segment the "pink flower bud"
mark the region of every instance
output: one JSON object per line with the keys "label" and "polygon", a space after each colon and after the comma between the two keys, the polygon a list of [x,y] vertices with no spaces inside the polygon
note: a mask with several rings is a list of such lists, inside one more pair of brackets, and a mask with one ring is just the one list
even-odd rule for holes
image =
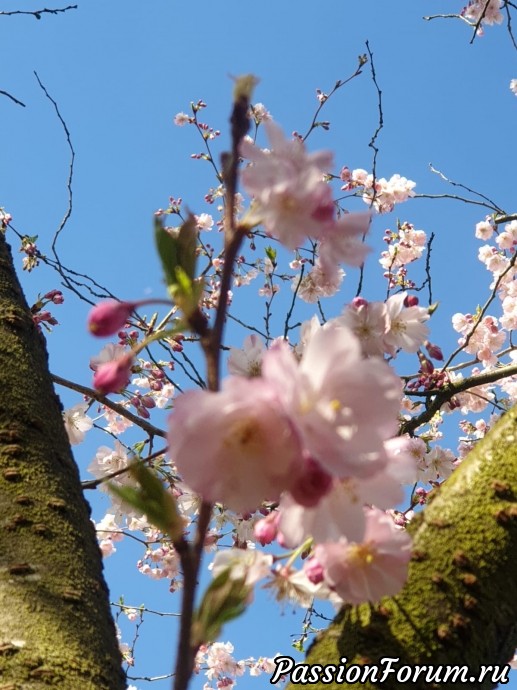
{"label": "pink flower bud", "polygon": [[352,300],[351,305],[351,307],[355,308],[353,309],[358,309],[362,307],[367,307],[369,302],[365,299],[361,297],[356,297]]}
{"label": "pink flower bud", "polygon": [[96,336],[101,337],[111,336],[124,326],[135,307],[135,302],[119,302],[115,300],[107,300],[95,306],[91,311],[88,317],[88,327],[91,333]]}
{"label": "pink flower bud", "polygon": [[330,491],[332,484],[332,477],[317,461],[312,458],[308,458],[303,473],[290,488],[290,492],[295,501],[301,505],[308,508],[314,507],[319,503],[320,499]]}
{"label": "pink flower bud", "polygon": [[277,534],[278,514],[276,513],[272,513],[265,518],[258,521],[254,526],[254,534],[256,538],[262,546],[269,544],[274,540]]}
{"label": "pink flower bud", "polygon": [[416,306],[419,304],[419,300],[417,296],[415,295],[411,295],[407,294],[404,300],[404,306],[408,308],[411,307]]}
{"label": "pink flower bud", "polygon": [[304,571],[306,575],[310,582],[314,584],[318,584],[322,582],[324,578],[323,568],[316,558],[310,558],[304,565]]}
{"label": "pink flower bud", "polygon": [[440,347],[427,341],[424,344],[430,357],[438,361],[443,361],[444,357]]}
{"label": "pink flower bud", "polygon": [[424,374],[429,375],[434,372],[434,366],[430,360],[422,353],[418,351],[418,356],[420,364],[420,371]]}
{"label": "pink flower bud", "polygon": [[144,406],[140,405],[136,407],[136,409],[138,416],[145,419],[149,419],[150,415],[148,411]]}
{"label": "pink flower bud", "polygon": [[118,392],[124,388],[129,381],[131,368],[133,361],[133,353],[129,352],[118,359],[110,361],[100,365],[96,370],[94,375],[93,384],[96,390],[103,394]]}

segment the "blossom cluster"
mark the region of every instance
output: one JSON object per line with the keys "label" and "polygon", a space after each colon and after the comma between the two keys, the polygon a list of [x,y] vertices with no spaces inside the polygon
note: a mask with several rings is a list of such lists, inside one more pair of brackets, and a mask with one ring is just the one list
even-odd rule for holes
{"label": "blossom cluster", "polygon": [[210,682],[204,683],[203,690],[214,690],[214,682],[216,690],[232,690],[236,682],[236,678],[242,676],[247,669],[251,676],[259,676],[263,674],[272,675],[275,668],[274,659],[269,657],[250,658],[237,661],[233,656],[234,648],[230,642],[215,642],[201,646],[196,656],[195,673],[203,672]]}
{"label": "blossom cluster", "polygon": [[320,242],[319,257],[323,270],[328,274],[335,273],[340,261],[356,266],[362,264],[368,250],[361,240],[368,230],[370,219],[367,213],[337,215],[331,187],[324,178],[332,166],[332,154],[328,152],[307,153],[300,139],[286,140],[278,126],[270,120],[266,120],[264,125],[273,150],[262,150],[247,138],[241,144],[241,153],[251,164],[244,169],[241,176],[243,187],[253,197],[254,203],[246,222],[250,224],[262,223],[269,234],[278,239],[286,247],[293,250],[302,245],[310,237]]}
{"label": "blossom cluster", "polygon": [[[221,392],[188,391],[176,400],[170,423],[169,453],[186,483],[207,502],[221,503],[238,512],[253,511],[263,505],[280,504],[257,528],[263,544],[276,538],[284,547],[299,548],[310,538],[317,545],[305,568],[309,578],[317,578],[347,601],[376,600],[383,594],[394,593],[400,587],[409,557],[409,539],[383,511],[402,499],[401,483],[414,481],[417,469],[403,439],[389,440],[396,432],[401,390],[399,379],[380,357],[365,358],[360,342],[341,317],[323,326],[313,323],[306,330],[303,352],[299,360],[286,342],[279,340],[264,352],[255,340],[250,341],[248,373],[258,373],[258,359],[260,354],[260,375],[249,378],[233,374],[223,381]],[[426,311],[417,307],[403,307],[404,294],[397,313],[410,312],[407,322],[402,317],[386,347],[413,347],[426,336]],[[232,354],[230,363],[233,370],[246,370],[245,357]],[[339,554],[340,562],[348,562],[350,570],[334,569]],[[357,572],[363,587],[353,583],[349,570]],[[315,576],[315,562],[321,566]],[[410,330],[418,323],[415,334]]]}
{"label": "blossom cluster", "polygon": [[463,8],[461,15],[473,23],[483,23],[487,25],[500,24],[502,23],[504,18],[501,12],[502,3],[501,0],[470,0],[467,6]]}
{"label": "blossom cluster", "polygon": [[392,175],[390,179],[382,178],[377,178],[372,174],[363,169],[357,169],[351,170],[347,167],[342,167],[340,174],[340,178],[344,183],[341,189],[345,191],[358,190],[362,192],[363,201],[370,206],[373,206],[378,212],[383,213],[391,212],[396,204],[404,202],[414,195],[413,189],[416,185],[416,183],[398,174]]}

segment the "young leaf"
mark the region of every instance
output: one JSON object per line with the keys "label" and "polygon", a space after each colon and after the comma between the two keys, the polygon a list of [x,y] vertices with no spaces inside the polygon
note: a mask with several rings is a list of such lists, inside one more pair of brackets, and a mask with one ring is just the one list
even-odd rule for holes
{"label": "young leaf", "polygon": [[121,487],[112,483],[109,484],[110,490],[131,506],[147,516],[148,520],[162,531],[170,536],[173,541],[180,538],[183,532],[183,522],[174,499],[157,476],[140,462],[130,467],[130,472],[139,484],[138,488],[132,487]]}
{"label": "young leaf", "polygon": [[192,629],[192,643],[196,645],[211,641],[215,641],[220,634],[222,628],[225,623],[241,615],[245,610],[252,588],[245,584],[245,578],[231,579],[230,567],[219,574],[212,582],[206,591],[200,605],[195,614]]}

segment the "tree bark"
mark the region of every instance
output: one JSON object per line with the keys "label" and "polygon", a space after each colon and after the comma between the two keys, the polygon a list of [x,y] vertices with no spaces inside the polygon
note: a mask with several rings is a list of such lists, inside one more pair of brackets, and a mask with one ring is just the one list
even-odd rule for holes
{"label": "tree bark", "polygon": [[123,690],[126,686],[114,625],[110,612],[107,588],[102,575],[102,563],[88,506],[82,494],[79,477],[62,420],[62,408],[51,382],[44,339],[35,326],[14,271],[10,249],[0,232],[0,365],[2,373],[2,391],[0,406],[0,690],[36,690],[52,687],[69,690]]}
{"label": "tree bark", "polygon": [[[383,599],[378,605],[345,606],[328,629],[319,635],[309,650],[306,663],[339,665],[341,657],[347,657],[343,664],[377,664],[383,656],[398,659],[396,666],[413,665],[468,665],[471,680],[467,685],[454,682],[454,676],[445,682],[427,682],[424,674],[410,685],[416,689],[466,687],[484,689],[497,687],[490,674],[481,681],[478,674],[481,665],[498,665],[502,668],[512,657],[517,644],[517,407],[507,413],[475,448],[446,482],[437,490],[425,510],[414,518],[410,529],[415,540],[407,584],[398,596]],[[404,685],[391,673],[382,683],[350,683],[346,687],[395,689]],[[318,682],[310,686],[317,688],[343,687],[334,676],[333,684]]]}

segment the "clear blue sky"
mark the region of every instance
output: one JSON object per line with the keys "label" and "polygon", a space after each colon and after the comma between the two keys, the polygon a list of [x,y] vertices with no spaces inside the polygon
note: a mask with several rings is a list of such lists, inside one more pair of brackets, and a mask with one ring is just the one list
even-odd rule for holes
{"label": "clear blue sky", "polygon": [[[430,162],[454,179],[483,192],[509,212],[514,212],[517,98],[507,89],[510,79],[517,77],[516,54],[503,27],[491,27],[470,46],[470,31],[462,22],[448,20],[422,21],[422,14],[461,11],[461,0],[344,3],[332,0],[319,7],[306,0],[260,4],[235,1],[183,3],[161,0],[155,2],[79,0],[79,9],[60,15],[2,17],[0,88],[27,104],[24,109],[1,97],[2,137],[1,204],[11,212],[18,231],[39,235],[40,250],[49,254],[52,237],[66,209],[69,153],[60,123],[33,76],[34,69],[58,104],[69,128],[76,153],[73,214],[57,245],[63,263],[97,279],[120,296],[164,295],[151,232],[152,212],[167,205],[168,196],[182,197],[194,212],[208,211],[202,197],[215,182],[208,164],[190,160],[190,153],[202,150],[194,131],[174,127],[173,116],[201,98],[209,104],[202,119],[224,132],[215,150],[223,145],[232,87],[230,76],[251,72],[261,78],[255,99],[264,103],[287,132],[306,129],[316,108],[315,88],[329,91],[337,80],[351,75],[368,39],[374,56],[377,78],[383,94],[384,127],[378,139],[377,175],[388,177],[397,172],[417,182],[417,193],[451,193],[427,168]],[[486,215],[483,209],[455,202],[415,200],[374,221],[372,242],[379,249],[383,231],[399,218],[436,235],[433,257],[433,292],[442,305],[433,324],[433,340],[449,351],[456,342],[449,318],[455,311],[471,311],[486,299],[488,281],[485,269],[477,262],[473,226]],[[336,95],[322,115],[333,124],[330,132],[316,131],[310,141],[310,148],[334,148],[336,167],[371,168],[372,151],[367,147],[378,121],[377,96],[366,66],[364,74]],[[289,635],[300,633],[300,616],[287,607],[282,614],[261,595],[259,605],[222,635],[236,644],[236,658],[290,653]],[[85,332],[86,305],[66,292],[66,304],[53,310],[61,324],[48,338],[53,372],[89,385],[88,359],[101,348]],[[135,571],[140,548],[126,540],[105,564],[113,598],[165,611],[178,611],[179,604],[164,582],[152,583]],[[137,664],[131,675],[157,675],[170,672],[175,634],[171,620],[147,616],[136,650]],[[58,285],[58,276],[44,268],[22,278],[28,301]],[[110,442],[93,431],[86,443],[76,449],[76,458],[84,475],[97,446]],[[374,257],[365,270],[369,297],[383,299],[381,272]],[[352,270],[340,301],[328,309],[335,312],[355,294],[356,278]],[[242,309],[257,309],[256,288],[241,296]],[[264,687],[265,677],[241,679],[240,687]],[[169,681],[134,683],[139,688],[168,689]],[[65,407],[80,402],[77,395],[62,391]],[[28,1],[15,9],[39,9],[39,3]],[[103,503],[95,500],[96,516],[100,519]],[[203,687],[199,678],[192,687]]]}

